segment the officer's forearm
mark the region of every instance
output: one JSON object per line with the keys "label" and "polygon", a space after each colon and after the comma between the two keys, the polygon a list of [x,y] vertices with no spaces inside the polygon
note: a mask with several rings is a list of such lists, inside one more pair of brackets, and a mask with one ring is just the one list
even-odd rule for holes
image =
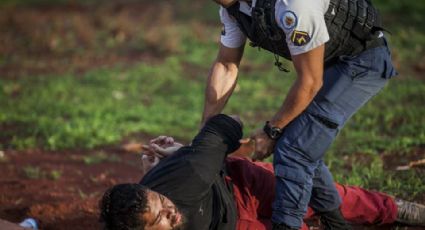
{"label": "officer's forearm", "polygon": [[230,63],[223,63],[218,61],[213,64],[210,73],[208,77],[207,84],[205,92],[205,99],[204,108],[201,125],[203,125],[207,119],[221,112],[226,104],[234,89],[236,85],[237,79],[238,68],[236,64]]}
{"label": "officer's forearm", "polygon": [[294,84],[291,88],[287,96],[278,112],[273,117],[270,122],[272,126],[283,128],[284,127],[295,118],[304,111],[311,102],[321,87],[322,85],[322,81],[307,80],[313,78],[298,78]]}
{"label": "officer's forearm", "polygon": [[324,45],[322,45],[306,53],[298,55],[292,56],[293,63],[297,73],[297,79],[291,88],[286,99],[281,107],[270,122],[272,126],[283,128],[306,109],[322,86],[323,82],[323,69]]}

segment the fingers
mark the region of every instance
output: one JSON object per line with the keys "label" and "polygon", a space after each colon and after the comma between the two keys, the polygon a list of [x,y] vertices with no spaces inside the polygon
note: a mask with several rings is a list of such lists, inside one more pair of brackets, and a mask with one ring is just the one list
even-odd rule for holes
{"label": "fingers", "polygon": [[154,156],[142,155],[142,159],[141,157],[142,163],[142,168],[145,175],[150,169],[151,169],[159,163],[159,158]]}
{"label": "fingers", "polygon": [[152,149],[150,145],[142,145],[142,153],[145,155],[155,155],[155,153],[153,149]]}
{"label": "fingers", "polygon": [[151,155],[149,155],[143,154],[142,157],[142,162],[147,163],[154,163],[156,158],[159,158]]}
{"label": "fingers", "polygon": [[255,152],[252,157],[252,160],[255,161],[262,161],[262,159],[260,159],[260,157],[258,153],[256,152]]}
{"label": "fingers", "polygon": [[155,144],[151,144],[149,145],[143,145],[142,148],[142,154],[144,155],[157,157],[162,158],[165,156],[162,153],[163,149],[157,145]]}
{"label": "fingers", "polygon": [[241,139],[239,141],[240,144],[248,144],[252,141],[251,137],[247,138]]}
{"label": "fingers", "polygon": [[251,153],[255,151],[255,141],[253,139],[249,138],[245,138],[240,140],[239,141],[241,145],[239,148],[239,150],[242,150],[244,152],[251,152]]}
{"label": "fingers", "polygon": [[151,144],[151,146],[155,152],[157,156],[159,156],[161,158],[167,157],[168,156],[174,152],[177,148],[178,147],[168,147],[164,148],[160,146],[155,144]]}
{"label": "fingers", "polygon": [[252,157],[254,161],[258,160],[261,161],[266,157],[267,153],[268,152],[264,151],[260,146],[259,148],[256,144],[255,151],[253,157]]}
{"label": "fingers", "polygon": [[167,144],[173,144],[174,143],[174,139],[172,137],[168,137],[167,140]]}
{"label": "fingers", "polygon": [[160,135],[162,136],[159,136],[151,140],[150,139],[150,143],[157,143],[161,142],[166,138],[168,137],[166,136]]}
{"label": "fingers", "polygon": [[274,148],[275,142],[275,141],[270,139],[264,132],[263,130],[259,130],[259,131],[254,133],[251,138],[254,140],[255,145],[254,149],[255,149],[253,157],[253,160],[263,160],[272,154]]}
{"label": "fingers", "polygon": [[159,136],[156,138],[151,140],[150,142],[151,144],[164,145],[172,145],[174,143],[174,139],[172,137],[161,135],[163,136]]}
{"label": "fingers", "polygon": [[273,153],[266,151],[256,151],[252,157],[253,160],[255,161],[259,160],[257,161],[262,161],[266,158],[270,156]]}
{"label": "fingers", "polygon": [[270,155],[268,151],[267,146],[265,143],[261,143],[261,142],[257,144],[257,142],[256,141],[255,148],[255,149],[253,157],[252,157],[255,162],[257,160],[261,161],[263,160]]}
{"label": "fingers", "polygon": [[143,153],[147,155],[158,156],[156,157],[163,158],[169,156],[183,146],[181,143],[175,142],[173,138],[171,137],[164,136],[160,136],[156,138],[152,140],[151,140],[150,144],[142,146]]}
{"label": "fingers", "polygon": [[263,150],[262,152],[263,146],[262,148],[263,142],[263,140],[260,135],[259,136],[261,130],[255,130],[251,135],[248,139],[254,143],[254,151],[253,149],[254,154],[252,155],[252,159],[255,161],[260,160],[260,162],[263,158],[262,155],[264,155]]}

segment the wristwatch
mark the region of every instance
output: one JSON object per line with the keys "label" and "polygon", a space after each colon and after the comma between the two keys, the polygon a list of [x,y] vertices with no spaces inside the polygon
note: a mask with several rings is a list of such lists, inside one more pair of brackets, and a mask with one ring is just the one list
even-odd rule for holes
{"label": "wristwatch", "polygon": [[281,128],[277,127],[271,127],[270,123],[271,122],[267,121],[263,129],[266,134],[273,140],[275,140],[279,139],[283,132]]}

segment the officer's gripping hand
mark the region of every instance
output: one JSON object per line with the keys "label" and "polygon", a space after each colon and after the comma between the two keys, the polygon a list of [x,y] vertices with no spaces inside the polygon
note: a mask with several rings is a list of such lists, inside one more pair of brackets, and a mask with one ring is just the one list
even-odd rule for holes
{"label": "officer's gripping hand", "polygon": [[263,130],[264,129],[259,129],[257,130],[251,134],[251,139],[254,141],[255,145],[255,149],[253,157],[252,156],[253,160],[262,160],[270,156],[273,152],[276,141],[271,139]]}

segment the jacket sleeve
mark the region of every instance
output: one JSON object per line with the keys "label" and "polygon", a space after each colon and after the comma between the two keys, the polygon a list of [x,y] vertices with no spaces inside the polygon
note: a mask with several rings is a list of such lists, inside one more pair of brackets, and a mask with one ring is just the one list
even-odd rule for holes
{"label": "jacket sleeve", "polygon": [[203,180],[209,184],[212,183],[217,174],[220,172],[223,167],[224,160],[227,155],[228,154],[236,150],[240,145],[239,141],[242,137],[242,128],[240,124],[232,118],[226,115],[220,114],[209,119],[206,123],[204,127],[193,140],[190,148],[192,148],[192,152],[186,156],[187,160],[189,161],[196,173],[198,173]]}
{"label": "jacket sleeve", "polygon": [[226,155],[239,147],[239,140],[242,136],[242,128],[240,124],[231,118],[225,115],[217,115],[210,119],[199,133],[193,140],[191,146],[186,146],[181,148],[171,156],[163,160],[143,177],[140,183],[156,191],[173,199],[173,201],[191,201],[196,202],[202,199],[205,195],[211,191],[211,186],[215,181],[223,166]]}

